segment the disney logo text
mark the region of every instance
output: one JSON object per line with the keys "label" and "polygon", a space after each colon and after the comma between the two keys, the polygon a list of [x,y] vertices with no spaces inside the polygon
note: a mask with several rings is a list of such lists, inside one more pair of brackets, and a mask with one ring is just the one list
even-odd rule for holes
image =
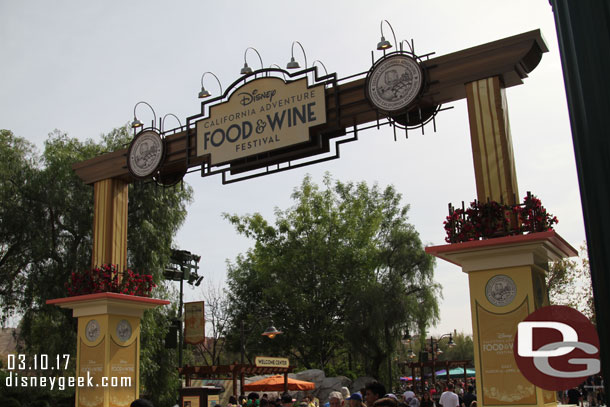
{"label": "disney logo text", "polygon": [[241,105],[245,106],[250,104],[253,102],[262,100],[267,98],[271,102],[277,91],[275,89],[271,90],[267,90],[260,93],[258,89],[253,89],[252,93],[242,92],[237,95],[242,97],[239,101]]}

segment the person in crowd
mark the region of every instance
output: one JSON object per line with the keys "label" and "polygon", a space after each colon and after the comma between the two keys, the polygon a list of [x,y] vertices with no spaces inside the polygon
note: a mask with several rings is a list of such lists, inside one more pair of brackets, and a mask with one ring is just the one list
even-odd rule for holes
{"label": "person in crowd", "polygon": [[330,407],[343,407],[344,403],[344,399],[342,393],[337,391],[334,391],[329,394],[329,402]]}
{"label": "person in crowd", "polygon": [[405,392],[403,394],[403,398],[408,404],[407,400],[413,397],[415,397],[415,394],[412,387],[410,385]]}
{"label": "person in crowd", "polygon": [[413,387],[408,387],[408,389],[403,393],[403,397],[405,404],[406,404],[410,407],[419,407],[420,403],[420,402],[412,388]]}
{"label": "person in crowd", "polygon": [[386,390],[384,386],[380,383],[376,381],[368,383],[365,387],[365,398],[367,407],[372,407],[375,402],[380,399],[386,394]]}
{"label": "person in crowd", "polygon": [[134,400],[130,405],[130,407],[154,407],[154,405],[148,400],[141,398]]}
{"label": "person in crowd", "polygon": [[581,405],[582,401],[582,396],[578,388],[575,387],[568,390],[567,393],[568,400],[568,404]]}
{"label": "person in crowd", "polygon": [[434,400],[433,400],[429,391],[424,391],[420,404],[420,407],[436,407]]}
{"label": "person in crowd", "polygon": [[443,392],[439,400],[439,405],[442,407],[460,407],[460,404],[458,395],[454,393],[454,384],[450,382],[447,385],[447,391]]}
{"label": "person in crowd", "polygon": [[349,407],[366,407],[364,403],[363,402],[362,394],[358,392],[350,395],[347,399],[349,402]]}
{"label": "person in crowd", "polygon": [[341,392],[343,396],[344,400],[346,400],[350,397],[350,393],[348,388],[346,387],[342,387],[341,390]]}
{"label": "person in crowd", "polygon": [[291,395],[287,393],[284,393],[281,398],[281,406],[284,407],[292,407],[293,405],[293,399]]}
{"label": "person in crowd", "polygon": [[398,403],[397,399],[386,397],[382,397],[384,398],[380,398],[373,402],[372,407],[398,407]]}
{"label": "person in crowd", "polygon": [[231,395],[229,398],[228,402],[228,406],[232,407],[236,407],[237,405],[237,399],[235,395]]}
{"label": "person in crowd", "polygon": [[466,392],[463,397],[463,401],[464,407],[471,407],[471,402],[477,400],[476,394],[475,396],[474,392],[474,389],[472,385],[469,385]]}

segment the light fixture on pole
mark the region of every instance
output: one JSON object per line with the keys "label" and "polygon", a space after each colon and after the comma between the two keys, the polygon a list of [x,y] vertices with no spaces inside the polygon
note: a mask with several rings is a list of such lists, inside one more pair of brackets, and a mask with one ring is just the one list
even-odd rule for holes
{"label": "light fixture on pole", "polygon": [[157,118],[154,110],[150,104],[144,101],[139,101],[134,107],[134,119],[131,124],[131,127],[135,129],[135,128],[142,127],[143,123],[138,119],[137,118],[136,113],[136,109],[138,105],[143,104],[147,105],[151,110],[153,113],[154,119],[153,123],[156,123]]}
{"label": "light fixture on pole", "polygon": [[380,42],[378,42],[377,46],[377,50],[384,50],[388,49],[392,47],[392,44],[388,41],[385,38],[383,34],[383,25],[384,21],[390,28],[391,29],[394,40],[394,44],[397,44],[396,37],[394,33],[393,27],[391,25],[387,20],[382,20],[380,26],[381,34],[381,38]]}
{"label": "light fixture on pole", "polygon": [[182,126],[182,124],[180,120],[175,114],[171,113],[168,113],[164,115],[161,120],[161,132],[165,131],[164,130],[164,121],[167,116],[172,116],[177,119],[177,120],[181,128]]}
{"label": "light fixture on pole", "polygon": [[262,334],[262,336],[266,336],[271,339],[276,338],[274,337],[278,335],[283,333],[282,332],[277,330],[272,324],[271,326],[266,329]]}
{"label": "light fixture on pole", "polygon": [[408,328],[406,326],[405,331],[405,332],[402,338],[401,337],[401,341],[405,346],[408,345],[407,356],[410,359],[414,359],[416,356],[411,346],[412,337],[409,332]]}
{"label": "light fixture on pole", "polygon": [[328,75],[328,71],[324,64],[319,60],[314,60],[312,63],[312,67],[317,63],[319,63],[323,68],[326,74],[327,77]]}
{"label": "light fixture on pole", "polygon": [[202,257],[185,250],[176,250],[172,249],[169,262],[164,269],[164,279],[174,281],[180,281],[180,292],[178,312],[178,367],[182,367],[183,351],[183,332],[182,327],[183,319],[182,315],[183,299],[183,285],[185,279],[191,286],[195,280],[198,286],[204,276],[199,276],[197,271],[199,268],[198,264]]}
{"label": "light fixture on pole", "polygon": [[[240,326],[240,333],[241,363],[243,366],[245,359],[245,322],[242,318]],[[276,329],[272,323],[261,335],[273,339],[278,335],[283,333]],[[257,326],[260,327],[260,322],[257,322]]]}
{"label": "light fixture on pole", "polygon": [[291,46],[291,60],[287,63],[286,68],[289,69],[296,69],[300,68],[300,67],[299,63],[295,60],[294,55],[294,45],[297,44],[299,45],[303,53],[304,57],[305,65],[305,70],[307,67],[307,59],[306,54],[304,48],[300,42],[298,41],[293,41],[292,45]]}
{"label": "light fixture on pole", "polygon": [[261,69],[264,69],[262,58],[260,54],[256,49],[252,47],[247,47],[244,53],[244,65],[242,69],[240,70],[240,74],[245,75],[250,74],[254,71],[248,66],[246,58],[247,54],[247,51],[251,49],[252,50],[258,55],[261,65]]}
{"label": "light fixture on pole", "polygon": [[441,340],[447,337],[449,338],[447,345],[448,347],[452,348],[457,345],[455,344],[453,340],[452,332],[447,334],[442,335],[437,339],[435,341],[433,337],[430,338],[430,351],[433,355],[433,359],[436,359],[435,355],[436,356],[441,355],[443,352],[440,348],[439,344]]}
{"label": "light fixture on pole", "polygon": [[285,82],[286,80],[286,76],[284,72],[285,72],[279,65],[275,64],[272,64],[268,67],[271,68],[278,68],[281,72],[282,75],[284,79]]}
{"label": "light fixture on pole", "polygon": [[212,75],[215,78],[219,85],[220,90],[220,94],[221,96],[223,92],[221,83],[217,76],[214,73],[207,71],[202,74],[201,81],[201,90],[198,95],[199,99],[206,98],[212,95],[211,94],[211,93],[204,88],[203,81],[205,75],[208,74]]}
{"label": "light fixture on pole", "polygon": [[402,40],[400,43],[400,50],[403,51],[403,43],[406,43],[409,49],[409,52],[414,55],[414,49],[413,40],[410,42],[406,40]]}

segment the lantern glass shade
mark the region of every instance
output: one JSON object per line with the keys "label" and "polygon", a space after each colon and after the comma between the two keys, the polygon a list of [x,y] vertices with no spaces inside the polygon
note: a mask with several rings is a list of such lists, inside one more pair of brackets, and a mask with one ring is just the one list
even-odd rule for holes
{"label": "lantern glass shade", "polygon": [[206,98],[212,95],[202,86],[201,90],[198,95],[199,98]]}
{"label": "lantern glass shade", "polygon": [[296,69],[300,68],[298,61],[296,61],[294,57],[291,57],[291,59],[289,63],[288,61],[286,68],[289,69]]}
{"label": "lantern glass shade", "polygon": [[391,43],[388,41],[382,36],[380,41],[377,45],[377,50],[383,50],[388,49],[392,47]]}
{"label": "lantern glass shade", "polygon": [[249,67],[247,63],[244,63],[244,67],[240,70],[240,73],[243,75],[249,74],[253,72],[251,68]]}
{"label": "lantern glass shade", "polygon": [[135,117],[134,118],[134,119],[132,123],[131,122],[131,127],[133,128],[137,128],[143,126],[143,124],[140,120]]}
{"label": "lantern glass shade", "polygon": [[272,325],[263,332],[262,335],[265,336],[269,337],[271,339],[280,334],[282,334],[282,332],[277,330],[273,325]]}

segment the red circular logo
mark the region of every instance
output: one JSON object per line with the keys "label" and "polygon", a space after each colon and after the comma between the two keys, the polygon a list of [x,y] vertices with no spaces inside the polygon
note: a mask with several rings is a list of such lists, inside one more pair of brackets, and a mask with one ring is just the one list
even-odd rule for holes
{"label": "red circular logo", "polygon": [[600,369],[599,352],[600,347],[597,332],[592,323],[581,313],[569,307],[554,305],[541,308],[530,314],[519,324],[513,347],[516,362],[521,372],[530,382],[539,387],[548,390],[565,390],[579,385],[589,376],[599,373]]}

